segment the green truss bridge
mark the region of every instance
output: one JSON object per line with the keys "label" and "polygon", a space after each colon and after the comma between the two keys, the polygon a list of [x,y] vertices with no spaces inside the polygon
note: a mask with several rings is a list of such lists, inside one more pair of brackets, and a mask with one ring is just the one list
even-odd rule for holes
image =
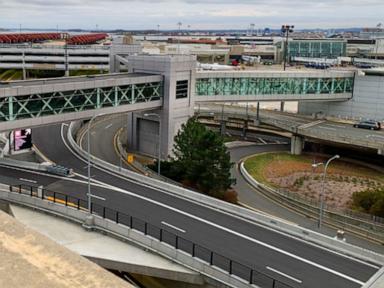
{"label": "green truss bridge", "polygon": [[196,86],[196,102],[212,102],[223,101],[227,102],[250,101],[338,101],[349,100],[352,96],[354,81],[354,72],[348,71],[323,71],[319,72],[307,71],[297,71],[299,72],[283,71],[209,71],[197,73]]}
{"label": "green truss bridge", "polygon": [[10,130],[18,128],[29,127],[88,118],[101,113],[108,114],[153,109],[161,107],[163,98],[163,76],[134,73],[115,74],[95,76],[60,78],[25,81],[18,81],[6,83],[0,83],[0,131]]}

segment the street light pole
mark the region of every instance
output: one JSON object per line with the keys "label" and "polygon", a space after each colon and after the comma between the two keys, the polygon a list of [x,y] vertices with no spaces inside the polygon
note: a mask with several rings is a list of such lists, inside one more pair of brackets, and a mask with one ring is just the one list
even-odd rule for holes
{"label": "street light pole", "polygon": [[322,225],[323,214],[324,204],[324,198],[325,184],[327,169],[329,165],[331,162],[332,161],[336,159],[338,159],[341,157],[338,155],[336,155],[331,158],[324,164],[325,163],[318,163],[312,164],[312,167],[315,168],[321,165],[324,165],[324,168],[322,180],[322,186],[320,194],[320,202],[319,213],[318,228],[320,229]]}
{"label": "street light pole", "polygon": [[65,43],[64,50],[65,50],[64,52],[65,56],[64,54],[65,61],[64,66],[65,64],[65,76],[68,77],[69,77],[69,71],[68,54],[68,42],[69,34],[65,33],[63,35],[64,37]]}
{"label": "street light pole", "polygon": [[94,115],[90,120],[88,124],[87,131],[87,156],[88,182],[87,192],[88,200],[88,210],[90,215],[92,214],[92,210],[91,212],[92,206],[91,201],[92,201],[91,186],[91,156],[90,146],[91,148],[90,139],[90,130],[92,126],[91,125],[94,119],[97,117],[104,115],[105,114],[96,114],[98,115]]}
{"label": "street light pole", "polygon": [[153,117],[153,116],[158,118],[159,122],[159,129],[158,146],[158,174],[160,177],[161,173],[161,139],[162,131],[161,118],[159,114],[155,113],[147,113],[143,115],[146,117]]}
{"label": "street light pole", "polygon": [[286,65],[288,53],[288,45],[289,33],[292,33],[294,28],[294,25],[282,25],[281,32],[284,33],[285,39],[284,56],[284,72],[286,69]]}
{"label": "street light pole", "polygon": [[180,40],[181,28],[182,24],[183,23],[179,22],[177,24],[179,28],[179,32],[178,35],[179,33],[178,38],[178,54],[180,54]]}

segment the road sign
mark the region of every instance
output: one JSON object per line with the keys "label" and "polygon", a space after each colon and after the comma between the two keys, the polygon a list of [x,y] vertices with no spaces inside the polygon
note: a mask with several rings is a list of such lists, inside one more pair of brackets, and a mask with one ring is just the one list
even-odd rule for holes
{"label": "road sign", "polygon": [[128,154],[127,157],[127,162],[129,163],[133,163],[134,159],[134,155],[132,154]]}

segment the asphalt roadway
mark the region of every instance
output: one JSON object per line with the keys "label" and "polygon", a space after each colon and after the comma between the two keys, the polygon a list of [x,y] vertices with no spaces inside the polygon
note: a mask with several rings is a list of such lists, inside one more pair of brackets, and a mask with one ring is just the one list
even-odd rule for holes
{"label": "asphalt roadway", "polygon": [[[100,187],[93,185],[92,193],[107,199],[103,201],[95,199],[95,203],[126,213],[160,227],[207,248],[217,253],[269,275],[294,287],[309,287],[313,288],[332,287],[344,287],[349,288],[360,287],[377,271],[379,267],[343,256],[269,229],[265,227],[169,194],[165,191],[161,191],[141,183],[128,180],[98,168],[92,168],[93,179],[112,186],[107,188]],[[48,176],[8,169],[0,168],[1,175],[5,176],[4,181],[27,181],[27,184],[43,185],[47,188],[58,192],[62,191],[85,199],[86,187],[81,175],[86,175],[86,164],[84,160],[80,160],[66,145],[66,126],[54,125],[34,129],[33,136],[34,144],[50,159],[56,163],[73,169],[80,176],[70,179]],[[99,145],[103,145],[104,137],[98,137]]]}
{"label": "asphalt roadway", "polygon": [[[311,219],[286,208],[264,196],[247,183],[241,174],[236,164],[232,170],[232,174],[236,181],[234,188],[238,193],[240,202],[249,206],[260,212],[277,217],[304,227],[333,237],[336,235],[337,229],[330,227],[324,226],[319,230],[316,219]],[[118,166],[121,163],[113,144],[114,137],[118,131],[124,124],[125,117],[124,115],[95,122],[91,130],[91,153],[97,157],[103,160]],[[289,143],[289,140],[280,136],[251,132],[247,132],[247,140],[256,142],[255,145],[240,146],[234,147],[229,149],[231,156],[231,161],[237,164],[243,159],[248,156],[260,153],[274,151],[290,151],[290,144],[278,145],[284,143]],[[384,253],[384,246],[353,235],[355,234],[346,233],[346,238],[349,243],[380,253]],[[231,135],[241,136],[242,131],[230,129],[225,130]],[[87,147],[87,137],[83,137],[82,148]],[[129,168],[123,162],[123,168]]]}
{"label": "asphalt roadway", "polygon": [[[354,128],[352,124],[325,120],[317,120],[307,116],[287,113],[283,113],[275,111],[260,110],[260,122],[271,123],[275,121],[275,126],[290,131],[291,128],[299,128],[298,134],[325,141],[332,141],[329,139],[338,139],[337,143],[345,144],[347,140],[351,143],[357,142],[356,146],[367,147],[384,148],[384,128],[378,131],[358,128]],[[224,110],[224,116],[227,112],[232,115],[238,115],[242,117],[247,116],[246,107],[233,105],[225,105],[223,111],[223,105],[204,104],[200,106],[201,113],[208,112],[215,112],[216,115],[220,115]],[[250,108],[247,113],[251,119],[256,119],[256,112],[255,108]]]}

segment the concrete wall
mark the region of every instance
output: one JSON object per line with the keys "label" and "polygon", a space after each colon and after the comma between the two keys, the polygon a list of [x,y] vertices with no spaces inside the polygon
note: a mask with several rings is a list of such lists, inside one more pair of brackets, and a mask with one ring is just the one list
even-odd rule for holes
{"label": "concrete wall", "polygon": [[384,76],[370,76],[358,75],[355,79],[353,97],[351,100],[344,102],[305,102],[299,103],[299,113],[309,115],[321,112],[327,116],[352,119],[358,120],[363,119],[373,119],[383,121],[384,119]]}
{"label": "concrete wall", "polygon": [[[177,55],[173,56],[132,56],[128,57],[129,67],[129,72],[140,72],[163,75],[164,79],[164,96],[162,109],[154,111],[138,113],[133,113],[128,123],[128,144],[131,149],[135,150],[139,150],[137,137],[141,134],[153,131],[153,139],[151,147],[140,152],[147,152],[154,149],[157,145],[158,133],[154,133],[158,124],[153,121],[158,121],[158,117],[154,116],[145,117],[144,113],[155,113],[160,115],[161,125],[161,157],[164,159],[171,154],[175,136],[183,123],[185,123],[194,113],[195,73],[196,60],[195,56],[181,56]],[[176,99],[176,82],[180,80],[188,80],[188,94],[186,98]],[[138,129],[149,125],[154,126],[147,131],[141,131]],[[146,125],[140,125],[140,121],[147,118]],[[154,156],[158,157],[156,152]]]}

